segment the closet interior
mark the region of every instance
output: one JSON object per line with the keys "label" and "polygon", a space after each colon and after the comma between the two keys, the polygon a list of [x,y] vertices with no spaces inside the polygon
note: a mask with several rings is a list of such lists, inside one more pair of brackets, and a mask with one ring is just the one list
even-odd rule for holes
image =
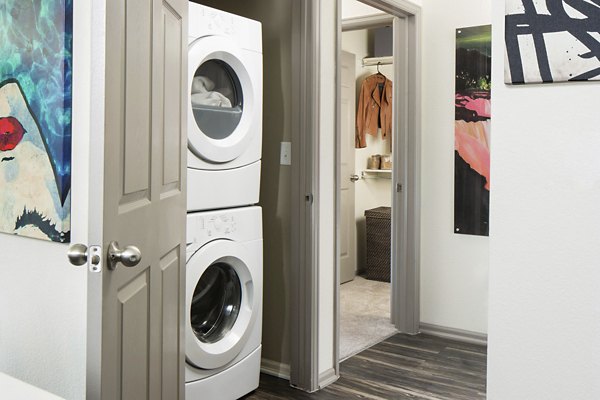
{"label": "closet interior", "polygon": [[396,330],[390,321],[390,259],[391,229],[390,222],[392,199],[392,92],[394,72],[393,55],[393,29],[391,25],[357,30],[342,30],[341,77],[341,174],[340,211],[341,226],[340,239],[340,361],[365,349],[393,334]]}

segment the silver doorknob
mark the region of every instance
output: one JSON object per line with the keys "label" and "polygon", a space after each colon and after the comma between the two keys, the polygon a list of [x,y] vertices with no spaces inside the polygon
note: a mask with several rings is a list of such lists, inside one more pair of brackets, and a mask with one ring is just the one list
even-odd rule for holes
{"label": "silver doorknob", "polygon": [[114,270],[119,262],[126,267],[134,267],[140,262],[142,257],[141,252],[136,246],[127,246],[123,249],[120,249],[118,242],[114,241],[110,243],[108,250],[108,261],[110,270]]}
{"label": "silver doorknob", "polygon": [[81,266],[87,264],[88,260],[88,249],[86,245],[80,244],[73,244],[69,247],[67,255],[69,260],[72,265],[77,266]]}
{"label": "silver doorknob", "polygon": [[350,176],[350,180],[351,182],[355,182],[359,180],[360,179],[358,175],[354,174]]}

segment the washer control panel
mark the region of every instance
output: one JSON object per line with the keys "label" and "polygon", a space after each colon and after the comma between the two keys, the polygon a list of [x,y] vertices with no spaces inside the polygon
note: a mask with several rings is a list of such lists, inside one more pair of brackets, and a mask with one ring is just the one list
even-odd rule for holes
{"label": "washer control panel", "polygon": [[226,237],[230,234],[235,232],[237,228],[235,218],[231,215],[223,213],[224,214],[219,214],[213,215],[199,219],[200,223],[200,229],[209,237]]}
{"label": "washer control panel", "polygon": [[246,242],[262,239],[262,215],[261,208],[257,206],[234,209],[227,209],[194,213],[189,213],[187,217],[186,236],[186,240],[188,247],[188,251],[195,251],[206,244],[215,240],[223,239],[238,242]]}

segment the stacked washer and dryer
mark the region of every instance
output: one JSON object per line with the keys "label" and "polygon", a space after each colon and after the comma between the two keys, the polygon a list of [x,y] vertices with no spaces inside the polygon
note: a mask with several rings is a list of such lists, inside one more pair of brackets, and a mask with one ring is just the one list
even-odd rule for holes
{"label": "stacked washer and dryer", "polygon": [[213,400],[236,399],[258,388],[261,354],[262,300],[263,269],[262,256],[262,211],[257,205],[259,198],[262,136],[262,42],[261,23],[193,3],[189,3],[188,87],[190,95],[188,105],[188,198],[186,288],[186,398]]}

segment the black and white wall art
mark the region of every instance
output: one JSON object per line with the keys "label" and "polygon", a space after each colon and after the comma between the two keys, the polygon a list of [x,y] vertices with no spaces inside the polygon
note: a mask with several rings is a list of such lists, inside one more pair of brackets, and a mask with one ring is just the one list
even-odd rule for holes
{"label": "black and white wall art", "polygon": [[505,82],[510,84],[539,83],[600,80],[600,0],[506,0],[505,37],[506,51]]}

